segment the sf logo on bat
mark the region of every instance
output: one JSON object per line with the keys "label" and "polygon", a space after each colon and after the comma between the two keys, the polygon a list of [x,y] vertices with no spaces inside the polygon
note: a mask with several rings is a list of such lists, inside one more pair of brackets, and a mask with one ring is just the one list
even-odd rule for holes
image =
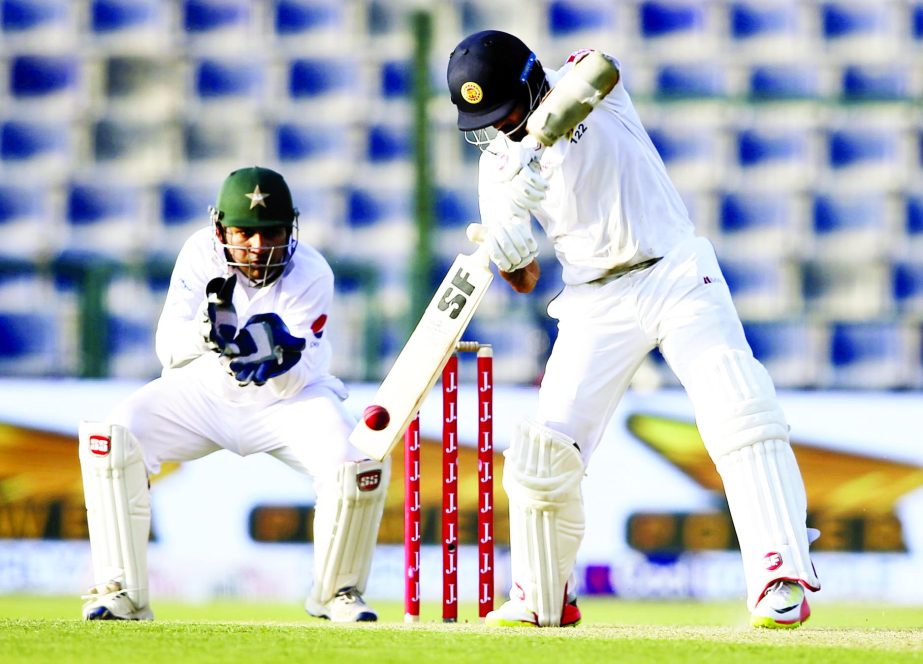
{"label": "sf logo on bat", "polygon": [[443,312],[447,311],[450,319],[456,319],[467,303],[469,298],[475,290],[475,285],[469,282],[470,272],[466,272],[460,267],[453,276],[449,286],[442,295],[437,304],[438,309]]}

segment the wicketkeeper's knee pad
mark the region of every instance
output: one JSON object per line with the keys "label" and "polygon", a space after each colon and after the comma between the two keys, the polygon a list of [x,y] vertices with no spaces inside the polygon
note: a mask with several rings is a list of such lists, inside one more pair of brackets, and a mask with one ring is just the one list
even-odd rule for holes
{"label": "wicketkeeper's knee pad", "polygon": [[585,523],[580,486],[584,473],[584,463],[574,440],[563,434],[535,422],[525,421],[518,426],[505,457],[503,485],[509,498],[512,576],[514,585],[511,596],[521,595],[529,609],[535,612],[541,626],[555,626],[560,624],[567,581],[571,574],[584,533]]}
{"label": "wicketkeeper's knee pad", "polygon": [[315,573],[314,586],[309,600],[321,604],[328,602],[339,590],[355,587],[361,593],[365,591],[375,548],[389,482],[391,461],[390,457],[381,462],[370,460],[344,463],[338,470],[336,483],[329,484],[329,490],[317,496],[314,519],[314,539]]}
{"label": "wicketkeeper's knee pad", "polygon": [[797,580],[809,588],[818,589],[820,585],[809,556],[806,525],[806,496],[800,471],[789,442],[788,426],[777,400],[773,384],[764,367],[748,352],[724,349],[705,354],[696,364],[684,382],[695,409],[700,434],[722,478],[742,553],[748,589],[748,602],[752,609],[771,583],[780,579]]}
{"label": "wicketkeeper's knee pad", "polygon": [[82,421],[79,426],[79,456],[83,480],[94,573],[94,586],[117,580],[137,609],[148,606],[147,546],[149,537],[151,513],[147,474],[139,444],[128,430],[122,426]]}

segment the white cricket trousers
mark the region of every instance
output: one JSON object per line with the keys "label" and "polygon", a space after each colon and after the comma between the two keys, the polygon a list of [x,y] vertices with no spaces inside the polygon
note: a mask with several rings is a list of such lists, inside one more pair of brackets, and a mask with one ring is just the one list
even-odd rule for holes
{"label": "white cricket trousers", "polygon": [[542,423],[573,438],[579,446],[585,463],[590,459],[609,420],[645,356],[658,345],[665,360],[683,383],[687,372],[703,352],[720,347],[750,351],[740,320],[719,267],[713,246],[706,238],[691,237],[671,250],[653,267],[628,273],[604,282],[568,286],[548,305],[548,314],[558,320],[558,335],[546,367],[539,394],[539,418]]}

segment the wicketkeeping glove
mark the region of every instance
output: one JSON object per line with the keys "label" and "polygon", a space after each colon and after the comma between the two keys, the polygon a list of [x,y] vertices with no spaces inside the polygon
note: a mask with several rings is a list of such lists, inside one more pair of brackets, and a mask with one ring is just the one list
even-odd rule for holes
{"label": "wicketkeeping glove", "polygon": [[244,386],[252,383],[261,387],[270,378],[284,374],[298,362],[306,344],[305,339],[291,335],[282,319],[276,313],[265,313],[252,316],[239,332],[233,342],[227,345],[222,354],[234,357],[229,366],[239,385]]}
{"label": "wicketkeeping glove", "polygon": [[236,334],[238,321],[236,311],[232,301],[233,293],[236,283],[236,275],[232,275],[228,278],[215,278],[209,281],[206,287],[205,316],[203,322],[203,334],[207,346],[212,350],[223,351],[227,345],[233,341]]}

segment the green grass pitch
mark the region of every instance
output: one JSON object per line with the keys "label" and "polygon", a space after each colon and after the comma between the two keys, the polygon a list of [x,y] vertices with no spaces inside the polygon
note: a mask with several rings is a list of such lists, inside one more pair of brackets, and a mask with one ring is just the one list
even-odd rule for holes
{"label": "green grass pitch", "polygon": [[400,604],[373,602],[382,617],[378,624],[334,625],[308,617],[297,605],[230,602],[194,605],[165,602],[153,604],[157,620],[151,623],[85,622],[79,620],[80,599],[0,595],[0,662],[133,662],[181,664],[204,662],[305,663],[340,662],[389,663],[393,662],[501,664],[627,662],[651,664],[685,662],[757,662],[825,664],[923,662],[923,607],[850,606],[815,603],[812,618],[802,629],[787,631],[749,629],[741,603],[641,602],[606,599],[581,599],[583,622],[577,629],[487,629],[476,621],[476,606],[462,606],[458,615],[471,621],[447,626],[439,622],[439,606],[425,604],[420,624],[404,625]]}

